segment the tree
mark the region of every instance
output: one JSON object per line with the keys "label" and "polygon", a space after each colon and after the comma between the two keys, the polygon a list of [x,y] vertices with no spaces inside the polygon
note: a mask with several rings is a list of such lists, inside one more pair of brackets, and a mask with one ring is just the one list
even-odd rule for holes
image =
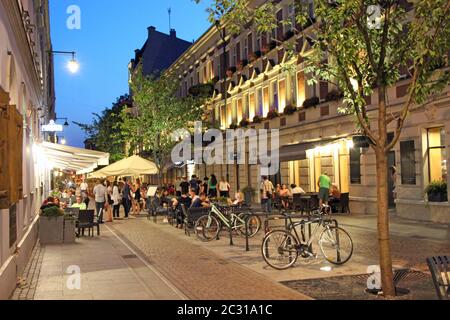
{"label": "tree", "polygon": [[182,98],[179,95],[180,82],[165,74],[159,78],[143,75],[142,70],[142,64],[140,64],[133,75],[131,83],[132,95],[134,110],[133,114],[124,109],[121,114],[121,122],[118,127],[122,135],[123,139],[128,145],[130,152],[147,152],[155,163],[158,169],[158,175],[160,185],[162,181],[162,171],[167,163],[170,159],[171,152],[174,146],[178,142],[172,140],[172,134],[178,130],[183,129],[193,132],[194,122],[201,119],[204,112],[203,106],[206,100],[203,96],[195,97],[190,95]]}
{"label": "tree", "polygon": [[89,144],[92,149],[110,153],[110,158],[112,162],[119,161],[125,157],[125,150],[122,137],[120,136],[120,132],[117,132],[116,127],[118,122],[120,122],[120,115],[122,110],[128,108],[131,104],[130,98],[127,94],[118,97],[111,107],[104,110],[101,114],[93,113],[94,118],[93,119],[92,124],[85,124],[74,122],[77,125],[85,132],[87,136],[86,143]]}
{"label": "tree", "polygon": [[[308,1],[295,0],[296,17],[295,21],[297,26],[313,25],[311,29],[299,28],[294,29],[312,40],[312,49],[305,54],[300,52],[306,64],[305,72],[312,74],[311,82],[323,80],[336,84],[345,94],[344,105],[339,111],[345,114],[354,114],[359,130],[369,138],[376,155],[378,216],[378,238],[383,291],[386,297],[395,296],[390,241],[388,205],[388,186],[387,157],[389,152],[397,144],[405,122],[411,110],[424,104],[435,94],[441,91],[448,85],[450,78],[448,70],[448,51],[450,47],[450,34],[449,17],[450,0],[411,0],[414,10],[404,10],[410,6],[405,0],[315,0],[315,18],[308,14]],[[410,81],[406,102],[401,107],[389,108],[387,97],[387,89],[400,81],[400,70],[407,71]],[[259,17],[272,12],[267,8],[253,8],[252,14],[247,16],[246,21],[251,16],[254,22],[259,25],[257,29],[264,32],[275,27],[272,20],[265,21]],[[378,104],[375,111],[368,111],[365,98],[373,94],[378,95]],[[228,6],[240,9],[242,0],[226,1]],[[388,141],[388,127],[394,127],[395,135],[392,141]],[[236,24],[232,19],[225,24]],[[285,20],[286,25],[293,23]]]}

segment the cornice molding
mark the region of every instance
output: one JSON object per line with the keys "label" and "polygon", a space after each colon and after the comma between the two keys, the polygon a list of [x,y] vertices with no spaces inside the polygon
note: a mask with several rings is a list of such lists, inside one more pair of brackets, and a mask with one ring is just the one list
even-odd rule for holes
{"label": "cornice molding", "polygon": [[18,0],[0,0],[5,10],[5,12],[9,20],[9,25],[14,36],[14,39],[19,51],[20,56],[24,66],[26,76],[28,76],[30,80],[35,92],[39,95],[39,97],[43,102],[42,90],[38,74],[35,66],[34,61],[33,55],[30,48],[26,31],[23,24],[21,9],[20,9]]}

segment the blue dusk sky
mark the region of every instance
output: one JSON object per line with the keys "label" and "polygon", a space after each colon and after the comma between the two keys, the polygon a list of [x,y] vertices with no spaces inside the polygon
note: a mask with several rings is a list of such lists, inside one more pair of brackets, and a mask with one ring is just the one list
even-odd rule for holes
{"label": "blue dusk sky", "polygon": [[[93,111],[99,113],[106,108],[110,107],[117,97],[128,92],[128,74],[127,67],[129,62],[134,56],[134,50],[142,47],[147,38],[147,27],[154,26],[161,32],[169,33],[168,7],[172,7],[172,28],[176,29],[178,37],[188,41],[194,40],[201,36],[209,26],[207,19],[206,7],[208,0],[198,5],[191,0],[50,0],[51,30],[53,50],[60,51],[76,51],[80,67],[79,73],[72,75],[67,68],[67,63],[71,57],[63,55],[54,55],[55,69],[56,109],[58,118],[69,117],[70,127],[66,129],[64,134],[68,145],[84,147],[85,134],[72,121],[84,123],[91,123]],[[81,10],[81,30],[71,30],[67,28],[66,22],[69,17],[67,10],[70,5],[77,5]]]}

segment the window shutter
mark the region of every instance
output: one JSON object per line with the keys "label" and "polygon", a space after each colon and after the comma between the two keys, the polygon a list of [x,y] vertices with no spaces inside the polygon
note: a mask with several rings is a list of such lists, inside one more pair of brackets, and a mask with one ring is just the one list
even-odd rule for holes
{"label": "window shutter", "polygon": [[7,142],[8,148],[9,176],[10,180],[9,187],[9,201],[10,205],[18,203],[23,197],[22,165],[23,149],[23,119],[21,114],[17,111],[16,106],[8,106],[8,133]]}
{"label": "window shutter", "polygon": [[416,172],[415,149],[415,141],[405,141],[400,143],[401,155],[401,167],[402,185],[416,185]]}
{"label": "window shutter", "polygon": [[7,111],[7,105],[9,101],[9,97],[4,91],[3,93],[0,88],[0,127],[2,130],[0,136],[0,209],[9,209],[9,165],[7,139],[8,126]]}

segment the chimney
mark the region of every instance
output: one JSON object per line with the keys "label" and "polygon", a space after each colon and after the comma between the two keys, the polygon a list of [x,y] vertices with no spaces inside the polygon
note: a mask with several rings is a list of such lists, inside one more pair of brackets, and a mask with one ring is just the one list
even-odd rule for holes
{"label": "chimney", "polygon": [[150,26],[149,28],[148,26],[148,35],[149,39],[151,35],[155,30],[156,32],[156,28],[154,26]]}
{"label": "chimney", "polygon": [[170,36],[176,38],[177,34],[176,35],[176,30],[174,29],[170,29]]}

